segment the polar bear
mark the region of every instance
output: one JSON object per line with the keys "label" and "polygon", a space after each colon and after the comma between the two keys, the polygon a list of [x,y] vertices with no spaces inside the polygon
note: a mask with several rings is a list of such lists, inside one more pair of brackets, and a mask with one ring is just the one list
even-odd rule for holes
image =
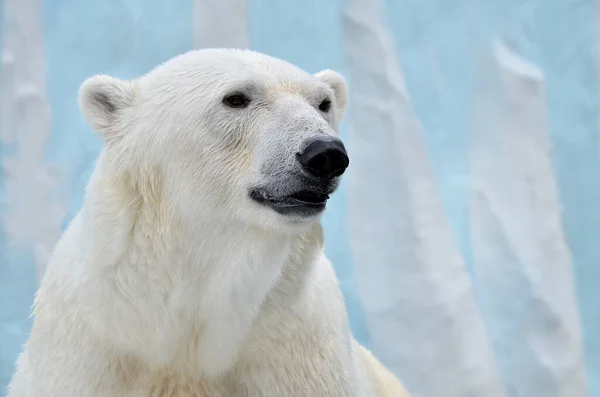
{"label": "polar bear", "polygon": [[126,397],[169,396],[334,397],[407,396],[397,379],[351,336],[342,296],[332,268],[324,253],[320,216],[350,161],[337,132],[348,99],[344,78],[330,69],[313,75],[279,59],[246,50],[207,49],[179,55],[132,82],[101,75],[92,77],[81,86],[79,101],[83,116],[105,143],[86,190],[84,204],[56,246],[35,299],[33,327],[9,389],[8,397]]}

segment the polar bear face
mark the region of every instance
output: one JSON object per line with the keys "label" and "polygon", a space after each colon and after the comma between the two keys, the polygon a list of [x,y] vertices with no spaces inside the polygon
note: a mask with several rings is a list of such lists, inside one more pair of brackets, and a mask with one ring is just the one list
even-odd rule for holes
{"label": "polar bear face", "polygon": [[[338,73],[328,70],[312,75],[286,62],[251,51],[213,49],[189,52],[174,58],[135,81],[124,81],[105,76],[94,76],[84,83],[80,90],[80,107],[85,118],[105,140],[105,157],[115,171],[122,174],[144,194],[160,192],[162,207],[177,212],[177,216],[201,222],[209,219],[228,222],[240,222],[271,228],[287,228],[314,223],[322,212],[330,195],[337,188],[339,180],[349,163],[345,148],[338,136],[338,127],[346,106],[347,92],[345,81]],[[138,186],[150,186],[145,191]]]}

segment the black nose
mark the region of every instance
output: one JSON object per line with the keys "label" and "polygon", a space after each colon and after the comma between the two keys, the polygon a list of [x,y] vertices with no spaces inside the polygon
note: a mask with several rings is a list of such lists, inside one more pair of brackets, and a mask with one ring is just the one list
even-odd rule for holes
{"label": "black nose", "polygon": [[315,177],[324,178],[332,178],[337,177],[343,174],[349,164],[349,159],[343,143],[339,139],[331,138],[318,138],[310,141],[305,147],[303,151],[297,154],[298,160],[304,169]]}

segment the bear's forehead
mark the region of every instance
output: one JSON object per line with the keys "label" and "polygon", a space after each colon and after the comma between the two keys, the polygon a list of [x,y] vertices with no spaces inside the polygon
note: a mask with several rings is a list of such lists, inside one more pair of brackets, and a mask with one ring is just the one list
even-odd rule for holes
{"label": "bear's forehead", "polygon": [[212,83],[246,84],[265,85],[283,91],[300,94],[305,93],[323,85],[320,81],[310,74],[298,67],[285,61],[266,55],[248,50],[218,49],[207,49],[188,52],[172,59],[150,74],[154,74],[171,79],[176,76],[185,78],[180,80],[193,80],[197,82]]}

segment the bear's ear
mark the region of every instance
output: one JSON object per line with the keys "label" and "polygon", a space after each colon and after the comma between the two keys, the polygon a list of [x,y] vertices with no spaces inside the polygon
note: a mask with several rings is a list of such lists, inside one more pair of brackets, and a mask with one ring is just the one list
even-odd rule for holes
{"label": "bear's ear", "polygon": [[336,121],[339,123],[343,117],[346,107],[348,99],[348,89],[344,77],[340,74],[332,70],[327,69],[315,74],[315,77],[329,85],[333,89],[335,97],[335,101],[334,103],[336,114],[335,113]]}
{"label": "bear's ear", "polygon": [[79,107],[84,117],[94,130],[105,137],[111,132],[119,112],[128,107],[132,104],[134,97],[134,86],[132,82],[125,81],[104,75],[98,75],[91,77],[82,84],[79,91]]}

